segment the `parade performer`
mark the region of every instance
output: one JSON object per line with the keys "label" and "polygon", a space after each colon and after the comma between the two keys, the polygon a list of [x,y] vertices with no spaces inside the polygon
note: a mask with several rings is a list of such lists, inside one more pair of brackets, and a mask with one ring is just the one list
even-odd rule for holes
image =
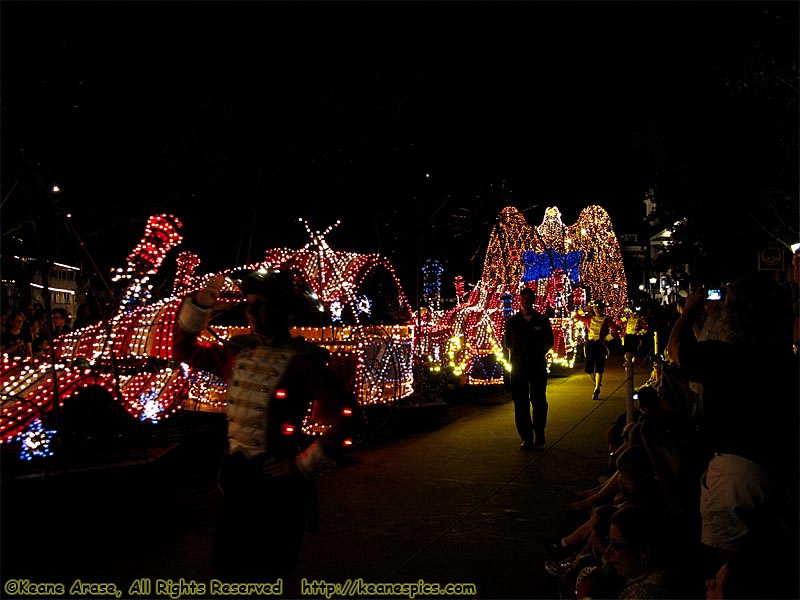
{"label": "parade performer", "polygon": [[[285,272],[262,270],[243,272],[241,278],[234,279],[245,300],[245,314],[252,334],[234,337],[222,344],[197,340],[215,311],[224,305],[217,302],[225,279],[221,274],[209,280],[205,288],[185,298],[179,308],[174,333],[173,352],[176,359],[220,377],[227,382],[227,448],[219,470],[218,483],[224,495],[214,542],[213,563],[214,576],[228,581],[272,581],[287,576],[295,566],[307,525],[316,505],[315,476],[331,467],[351,434],[355,397],[327,365],[329,353],[320,347],[290,335],[290,319],[314,311],[315,297],[299,279]],[[299,435],[301,423],[313,404],[314,414],[332,427],[309,444],[309,438]]]}
{"label": "parade performer", "polygon": [[606,360],[609,353],[607,343],[619,336],[619,329],[612,319],[604,314],[603,302],[593,301],[587,305],[588,312],[579,310],[574,313],[573,318],[585,326],[587,333],[587,338],[585,344],[585,370],[594,384],[593,400],[599,400]]}
{"label": "parade performer", "polygon": [[625,353],[630,352],[633,356],[633,362],[636,363],[641,345],[641,340],[648,330],[648,326],[644,318],[628,307],[624,309],[622,316],[617,324],[620,330],[623,349]]}

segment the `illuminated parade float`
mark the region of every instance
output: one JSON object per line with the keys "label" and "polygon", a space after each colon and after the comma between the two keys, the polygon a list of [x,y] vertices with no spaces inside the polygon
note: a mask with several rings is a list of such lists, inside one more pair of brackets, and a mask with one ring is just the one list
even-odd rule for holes
{"label": "illuminated parade float", "polygon": [[[179,253],[172,296],[152,302],[150,277],[158,271],[167,253],[182,242],[179,219],[162,214],[149,218],[144,237],[127,258],[127,268],[116,271],[114,281],[126,287],[117,313],[111,320],[86,327],[54,340],[55,362],[3,359],[1,378],[2,398],[0,417],[0,442],[19,445],[22,458],[50,455],[57,414],[74,395],[90,387],[103,391],[137,421],[156,423],[180,410],[224,412],[225,383],[211,375],[173,361],[171,349],[175,316],[183,296],[200,288],[217,273],[197,274],[200,258],[188,252]],[[362,419],[368,431],[378,431],[392,420],[398,401],[412,394],[412,349],[414,333],[411,309],[391,264],[382,256],[334,251],[327,244],[324,233],[309,231],[311,241],[301,250],[269,249],[261,262],[221,272],[226,274],[244,270],[269,269],[291,270],[312,288],[324,305],[323,325],[294,327],[292,332],[331,351],[331,365],[354,392],[363,410]],[[231,306],[211,321],[203,337],[214,344],[249,331],[241,307],[242,297],[232,280],[222,290],[222,300]],[[302,427],[305,434],[318,435],[327,426],[317,418],[312,404]]]}
{"label": "illuminated parade float", "polygon": [[603,301],[606,306],[606,313],[614,319],[621,315],[627,303],[627,289],[620,247],[607,212],[602,207],[594,205],[583,209],[574,225],[564,225],[558,207],[547,207],[541,225],[532,228],[516,208],[507,206],[500,212],[489,239],[482,276],[467,296],[463,293],[463,281],[456,277],[457,307],[442,311],[435,305],[419,311],[418,332],[420,352],[461,378],[465,385],[494,385],[503,384],[509,365],[502,346],[506,319],[519,309],[518,291],[526,286],[535,290],[535,309],[551,318],[556,342],[548,357],[551,370],[572,367],[585,336],[584,326],[573,318],[573,312],[585,306],[590,301]]}
{"label": "illuminated parade float", "polygon": [[[219,300],[229,306],[212,318],[202,337],[210,343],[221,343],[234,336],[249,333],[242,308],[243,299],[232,279],[242,270],[275,269],[290,271],[317,294],[324,310],[315,324],[296,323],[292,332],[330,351],[331,365],[358,398],[365,436],[382,436],[391,428],[400,401],[419,404],[433,373],[455,375],[463,385],[495,385],[504,383],[508,367],[502,344],[506,319],[519,308],[518,291],[526,285],[536,293],[535,308],[550,317],[556,341],[548,359],[551,370],[571,368],[586,334],[583,325],[572,316],[590,300],[605,302],[607,315],[619,319],[628,301],[619,245],[606,210],[594,205],[583,209],[574,225],[564,226],[558,207],[548,207],[540,224],[532,228],[514,207],[503,208],[489,238],[482,277],[467,294],[461,277],[455,277],[457,305],[443,310],[440,296],[442,267],[438,261],[427,261],[424,270],[424,305],[414,314],[391,264],[381,255],[334,251],[325,237],[338,223],[319,233],[304,225],[311,240],[301,249],[269,248],[260,262],[214,273],[199,274],[200,258],[189,252],[179,252],[170,296],[154,300],[152,277],[158,273],[167,254],[182,243],[180,220],[170,215],[152,216],[147,223],[144,236],[127,258],[127,267],[114,272],[113,282],[121,292],[115,316],[55,339],[52,360],[3,359],[0,375],[0,441],[6,448],[18,446],[21,457],[50,456],[59,413],[83,390],[101,395],[128,419],[155,424],[180,411],[224,413],[226,384],[215,376],[174,361],[171,349],[176,313],[184,296],[203,287],[215,274],[229,275]],[[311,405],[300,430],[307,435],[321,434],[327,426]]]}

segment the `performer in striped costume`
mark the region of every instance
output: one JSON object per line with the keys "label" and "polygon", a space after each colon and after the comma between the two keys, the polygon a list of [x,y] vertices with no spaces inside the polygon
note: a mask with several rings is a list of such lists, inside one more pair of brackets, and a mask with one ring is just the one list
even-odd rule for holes
{"label": "performer in striped costume", "polygon": [[[235,280],[246,302],[245,314],[252,334],[232,338],[222,345],[197,339],[213,314],[225,277],[213,277],[205,288],[186,298],[179,309],[173,344],[174,358],[222,378],[227,382],[227,447],[217,479],[224,496],[214,544],[214,577],[228,581],[270,581],[287,576],[295,566],[309,518],[317,506],[314,481],[319,473],[336,465],[336,459],[352,435],[355,397],[328,366],[329,353],[318,346],[290,336],[290,317],[314,312],[310,290],[288,273],[275,271],[252,271]],[[312,439],[301,434],[302,423],[313,407],[314,416],[331,427],[322,435]]]}

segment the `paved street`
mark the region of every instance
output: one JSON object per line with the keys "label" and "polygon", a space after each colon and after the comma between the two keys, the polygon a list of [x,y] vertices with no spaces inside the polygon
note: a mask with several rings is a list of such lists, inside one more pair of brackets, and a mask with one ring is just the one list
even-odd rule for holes
{"label": "paved street", "polygon": [[[449,404],[444,417],[436,418],[405,411],[393,433],[385,440],[359,446],[352,451],[349,464],[320,477],[321,517],[319,533],[307,536],[296,572],[284,584],[284,598],[323,597],[321,586],[315,594],[303,589],[300,581],[332,584],[358,580],[368,583],[475,583],[482,598],[557,598],[556,581],[543,571],[544,538],[565,535],[586,517],[564,511],[563,505],[577,499],[575,491],[594,486],[606,467],[605,429],[625,408],[625,377],[620,356],[610,358],[600,402],[591,400],[592,385],[579,368],[548,382],[550,409],[545,450],[520,452],[510,399],[506,394],[471,394]],[[142,578],[207,582],[210,543],[219,496],[213,477],[223,437],[213,429],[149,462],[142,452],[139,465],[3,483],[2,580],[27,578],[39,582],[114,582],[126,596],[133,581]],[[634,377],[636,387],[647,381],[650,372],[643,367]]]}

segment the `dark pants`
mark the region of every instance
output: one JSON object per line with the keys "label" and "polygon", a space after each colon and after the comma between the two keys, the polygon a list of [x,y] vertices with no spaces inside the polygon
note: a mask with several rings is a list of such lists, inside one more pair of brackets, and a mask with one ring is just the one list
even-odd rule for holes
{"label": "dark pants", "polygon": [[608,349],[605,343],[599,340],[587,340],[585,346],[585,354],[586,358],[585,367],[585,372],[589,374],[598,373],[604,373],[604,369],[608,353]]}
{"label": "dark pants", "polygon": [[627,334],[623,339],[622,349],[624,354],[630,353],[635,356],[639,356],[640,342],[640,336],[633,334]]}
{"label": "dark pants", "polygon": [[278,478],[269,478],[247,463],[241,454],[237,460],[227,456],[220,469],[220,485],[224,495],[215,535],[213,551],[213,576],[227,582],[272,582],[288,576],[295,567],[304,537],[313,485],[298,475]]}
{"label": "dark pants", "polygon": [[548,406],[546,393],[547,383],[546,364],[540,367],[527,368],[523,366],[513,365],[511,375],[511,393],[514,406],[516,428],[520,437],[524,441],[533,441],[534,433],[538,438],[544,435],[547,420]]}

